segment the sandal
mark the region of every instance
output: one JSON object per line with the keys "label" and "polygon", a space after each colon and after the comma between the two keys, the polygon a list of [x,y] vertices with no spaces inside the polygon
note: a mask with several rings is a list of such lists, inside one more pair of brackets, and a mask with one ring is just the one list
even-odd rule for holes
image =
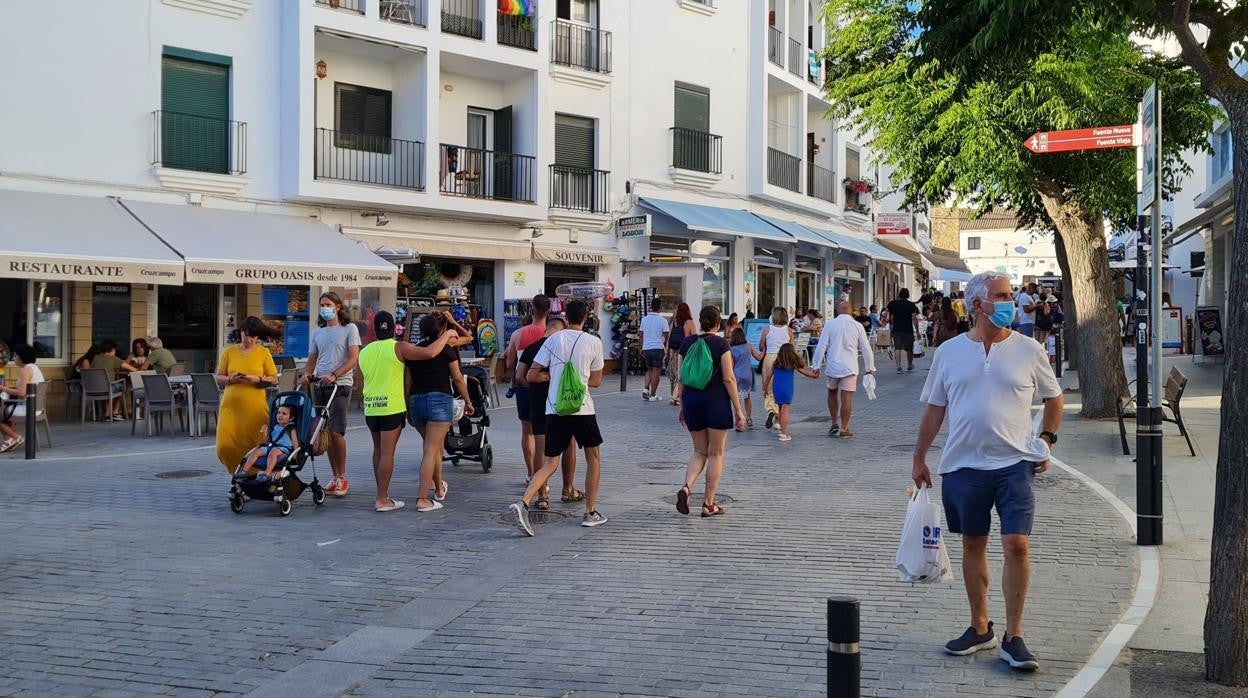
{"label": "sandal", "polygon": [[0,441],[0,453],[6,452],[14,448],[17,444],[17,440],[15,439]]}
{"label": "sandal", "polygon": [[583,491],[574,489],[569,492],[565,490],[561,495],[561,502],[568,503],[572,503],[584,501],[585,495]]}
{"label": "sandal", "polygon": [[725,511],[723,508],[716,504],[712,504],[708,505],[704,503],[702,506],[701,517],[705,518],[715,516],[723,515]]}
{"label": "sandal", "polygon": [[747,428],[751,428],[754,427],[754,422],[751,417],[750,419],[747,419],[746,424]]}
{"label": "sandal", "polygon": [[686,515],[690,514],[689,502],[690,492],[688,486],[682,486],[677,495],[676,507],[679,513]]}
{"label": "sandal", "polygon": [[550,509],[550,503],[548,497],[544,495],[537,497],[535,509],[541,511],[546,511]]}

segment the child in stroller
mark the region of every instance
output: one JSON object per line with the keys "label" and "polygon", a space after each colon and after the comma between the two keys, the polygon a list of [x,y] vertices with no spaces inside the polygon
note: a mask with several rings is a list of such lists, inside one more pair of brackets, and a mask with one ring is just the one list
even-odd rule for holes
{"label": "child in stroller", "polygon": [[465,366],[463,370],[473,414],[463,416],[457,411],[457,419],[445,438],[445,449],[452,464],[457,466],[461,459],[482,463],[483,471],[489,472],[493,464],[493,451],[488,439],[487,428],[490,424],[487,406],[489,401],[488,397],[491,385],[488,371],[480,366]]}
{"label": "child in stroller", "polygon": [[[269,438],[270,430],[268,424],[261,427],[261,444],[251,450],[243,463],[243,471],[247,474],[255,477],[257,481],[263,482],[272,478],[282,460],[288,458],[295,448],[299,447],[300,441],[293,422],[293,408],[289,405],[279,405],[275,411],[275,429],[273,437]],[[261,458],[266,458],[267,469],[261,473],[257,465]]]}

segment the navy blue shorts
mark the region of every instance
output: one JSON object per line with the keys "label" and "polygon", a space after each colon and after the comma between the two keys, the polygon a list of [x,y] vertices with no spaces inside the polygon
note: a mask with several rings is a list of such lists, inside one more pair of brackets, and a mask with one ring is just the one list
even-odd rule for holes
{"label": "navy blue shorts", "polygon": [[681,404],[687,429],[692,432],[714,429],[725,430],[732,429],[734,425],[734,416],[731,401],[726,392],[722,387],[717,391],[685,389],[681,396]]}
{"label": "navy blue shorts", "polygon": [[514,396],[519,420],[523,422],[527,422],[531,421],[531,415],[529,395],[529,388],[524,386],[513,386]]}
{"label": "navy blue shorts", "polygon": [[988,536],[991,528],[991,510],[995,506],[1000,519],[1002,535],[1031,535],[1035,509],[1035,501],[1033,485],[1035,464],[1029,461],[1021,461],[1011,466],[994,470],[960,469],[942,476],[942,501],[949,531],[969,536]]}
{"label": "navy blue shorts", "polygon": [[665,353],[663,349],[649,349],[642,352],[647,369],[662,369],[664,366]]}

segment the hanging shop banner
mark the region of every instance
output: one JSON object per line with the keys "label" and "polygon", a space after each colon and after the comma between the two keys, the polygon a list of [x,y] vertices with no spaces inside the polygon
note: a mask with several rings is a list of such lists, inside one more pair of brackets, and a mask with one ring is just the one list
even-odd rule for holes
{"label": "hanging shop banner", "polygon": [[894,212],[892,213],[880,213],[876,215],[875,232],[876,236],[910,236],[912,231],[913,214],[909,212]]}
{"label": "hanging shop banner", "polygon": [[1224,337],[1219,306],[1203,306],[1196,309],[1196,320],[1202,348],[1202,354],[1209,356],[1224,355]]}
{"label": "hanging shop banner", "polygon": [[337,268],[330,266],[288,266],[268,264],[262,262],[246,263],[194,260],[188,260],[185,265],[187,283],[240,283],[358,287],[389,287],[397,284],[398,268],[391,270],[372,268]]}
{"label": "hanging shop banner", "polygon": [[616,253],[604,250],[586,249],[574,249],[534,244],[533,249],[533,258],[538,261],[585,265],[605,265],[618,263],[620,257]]}
{"label": "hanging shop banner", "polygon": [[643,215],[626,217],[616,219],[616,228],[619,239],[624,239],[642,237],[650,237],[652,228],[651,223],[651,217],[648,213]]}

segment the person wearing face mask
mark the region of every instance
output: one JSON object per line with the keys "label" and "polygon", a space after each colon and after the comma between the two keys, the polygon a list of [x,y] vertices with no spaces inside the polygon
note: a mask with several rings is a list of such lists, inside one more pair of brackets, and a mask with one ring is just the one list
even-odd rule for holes
{"label": "person wearing face mask", "polygon": [[260,344],[261,340],[278,338],[281,334],[255,316],[246,317],[239,329],[240,342],[225,349],[221,356],[215,377],[218,383],[225,386],[221,399],[216,436],[216,454],[223,465],[232,475],[249,450],[254,447],[261,428],[268,424],[268,407],[264,389],[276,382],[277,370],[269,350]]}
{"label": "person wearing face mask", "polygon": [[[919,487],[931,487],[932,478],[925,456],[947,416],[950,424],[939,467],[948,530],[962,535],[963,553],[962,575],[970,605],[970,628],[944,646],[948,654],[963,656],[999,646],[988,614],[989,579],[987,549],[993,507],[998,511],[1005,560],[1003,582],[1007,622],[1000,643],[1000,658],[1015,669],[1036,670],[1039,663],[1023,642],[1023,610],[1029,583],[1029,541],[1035,509],[1033,478],[1048,469],[1050,448],[1056,443],[1065,400],[1042,345],[1010,329],[1016,314],[1008,274],[985,272],[972,277],[966,290],[967,309],[977,320],[971,330],[939,345],[920,399],[927,404],[913,458],[912,478]],[[1039,437],[1032,434],[1031,407],[1037,395],[1045,402]]]}
{"label": "person wearing face mask", "polygon": [[346,474],[346,415],[354,385],[353,377],[360,351],[361,341],[359,331],[344,311],[340,297],[331,291],[320,295],[318,327],[312,338],[312,346],[301,383],[315,385],[314,395],[317,406],[328,405],[328,422],[329,440],[328,457],[332,472],[332,479],[325,489],[326,494],[341,497],[348,493],[349,483]]}

